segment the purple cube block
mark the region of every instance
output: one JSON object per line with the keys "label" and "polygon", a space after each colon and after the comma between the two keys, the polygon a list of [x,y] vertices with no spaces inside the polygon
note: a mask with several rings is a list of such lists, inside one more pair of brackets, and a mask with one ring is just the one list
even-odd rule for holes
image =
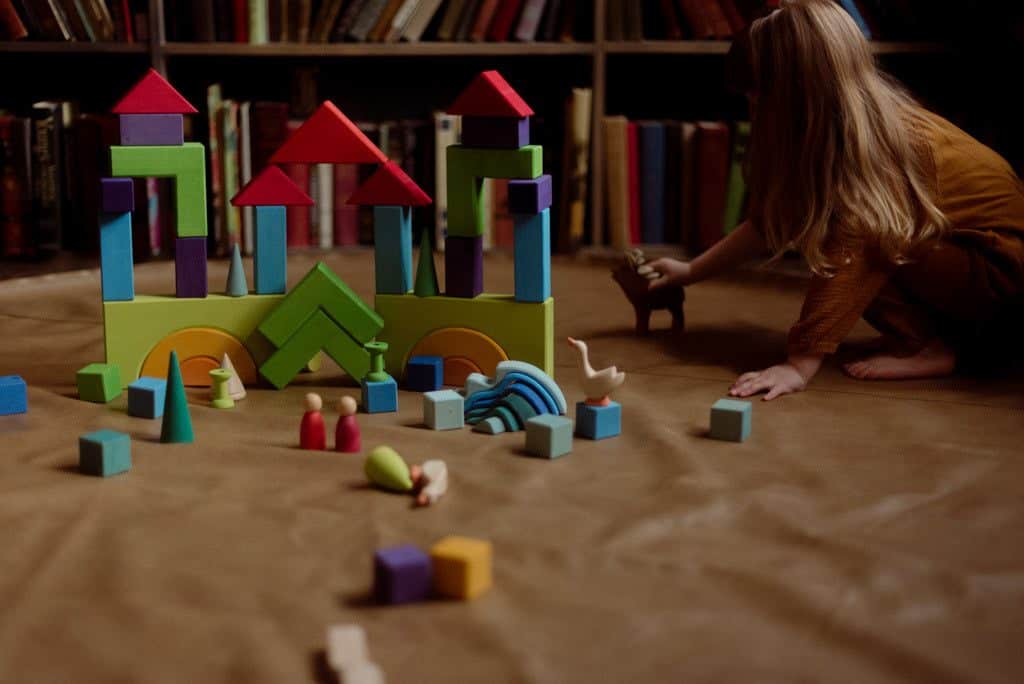
{"label": "purple cube block", "polygon": [[374,558],[374,595],[377,602],[387,604],[407,603],[426,600],[430,596],[431,586],[431,561],[429,555],[412,544],[407,544],[376,551]]}
{"label": "purple cube block", "polygon": [[483,240],[482,236],[469,237],[447,236],[445,244],[445,266],[446,296],[453,297],[474,298],[483,291]]}
{"label": "purple cube block", "polygon": [[134,211],[134,186],[132,178],[101,178],[101,212],[108,214],[121,214]]}
{"label": "purple cube block", "polygon": [[207,274],[207,237],[186,237],[176,239],[175,263],[176,285],[176,297],[181,298],[204,298],[208,295]]}
{"label": "purple cube block", "polygon": [[123,114],[119,116],[120,130],[120,140],[122,145],[129,146],[180,145],[184,143],[183,114]]}
{"label": "purple cube block", "polygon": [[508,184],[508,202],[510,214],[525,215],[536,215],[552,206],[552,177],[547,173],[535,179],[529,180],[510,180]]}
{"label": "purple cube block", "polygon": [[529,144],[529,118],[495,117],[477,117],[466,116],[462,117],[461,144],[466,147],[516,149]]}

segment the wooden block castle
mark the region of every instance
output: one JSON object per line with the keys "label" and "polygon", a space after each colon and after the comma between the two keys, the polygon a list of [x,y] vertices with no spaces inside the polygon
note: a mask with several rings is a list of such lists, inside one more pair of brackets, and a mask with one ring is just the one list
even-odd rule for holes
{"label": "wooden block castle", "polygon": [[[271,156],[271,163],[231,200],[234,205],[256,207],[254,267],[255,294],[210,295],[207,281],[206,162],[203,145],[183,141],[183,116],[197,111],[153,69],[113,108],[121,118],[121,145],[111,147],[112,178],[102,180],[101,258],[106,361],[120,369],[124,386],[142,376],[165,377],[171,350],[177,352],[185,385],[209,386],[211,371],[226,353],[244,384],[252,384],[261,374],[273,387],[283,387],[322,349],[364,387],[364,400],[402,377],[410,357],[435,356],[443,358],[445,384],[461,385],[473,371],[492,376],[499,362],[516,358],[553,373],[553,300],[550,295],[550,177],[541,174],[542,148],[529,144],[529,117],[533,112],[497,72],[483,72],[459,97],[449,112],[464,116],[465,144],[448,148],[449,234],[446,238],[446,290],[438,296],[432,253],[421,253],[415,288],[412,261],[412,207],[430,204],[431,198],[328,100]],[[376,310],[367,306],[323,263],[316,265],[291,292],[286,292],[287,268],[285,207],[313,203],[276,165],[284,163],[376,164],[378,168],[348,201],[374,207]],[[131,257],[131,177],[174,177],[176,184],[175,296],[135,295]],[[514,178],[509,197],[515,220],[515,295],[483,294],[481,189],[484,178]]]}

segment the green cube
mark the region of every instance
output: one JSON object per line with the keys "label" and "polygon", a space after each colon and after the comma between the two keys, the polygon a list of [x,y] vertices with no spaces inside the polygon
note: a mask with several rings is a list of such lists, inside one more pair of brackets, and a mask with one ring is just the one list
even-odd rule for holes
{"label": "green cube", "polygon": [[102,477],[107,477],[128,471],[131,466],[131,441],[129,435],[111,430],[105,429],[81,436],[79,440],[80,458],[80,471],[86,474]]}
{"label": "green cube", "polygon": [[751,430],[752,402],[727,399],[721,399],[712,406],[710,421],[710,437],[719,440],[739,442],[745,441],[749,437]]}
{"label": "green cube", "polygon": [[93,363],[79,370],[76,377],[80,400],[98,403],[107,403],[120,395],[122,390],[119,369],[115,364]]}
{"label": "green cube", "polygon": [[544,414],[533,417],[526,421],[526,450],[533,455],[550,459],[557,458],[571,452],[573,435],[573,423],[568,417],[549,414]]}

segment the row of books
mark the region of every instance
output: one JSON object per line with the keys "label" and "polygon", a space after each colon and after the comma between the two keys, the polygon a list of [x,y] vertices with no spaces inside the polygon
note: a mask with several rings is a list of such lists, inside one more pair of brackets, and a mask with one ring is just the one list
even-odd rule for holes
{"label": "row of books", "polygon": [[573,41],[579,21],[578,0],[164,0],[167,7],[166,28],[168,40],[188,42],[233,42],[257,44],[272,42],[312,43],[342,42],[455,41]]}
{"label": "row of books", "polygon": [[114,41],[131,43],[147,41],[149,32],[148,0],[0,0],[0,40],[19,40],[23,39],[57,41],[106,42]]}
{"label": "row of books", "polygon": [[[743,164],[750,133],[750,122],[696,121],[627,120],[624,116],[604,117],[602,133],[606,148],[605,168],[608,241],[617,249],[642,244],[676,244],[692,254],[705,250],[738,225],[744,216],[747,195],[743,172]],[[594,244],[602,244],[604,236],[594,236]]]}

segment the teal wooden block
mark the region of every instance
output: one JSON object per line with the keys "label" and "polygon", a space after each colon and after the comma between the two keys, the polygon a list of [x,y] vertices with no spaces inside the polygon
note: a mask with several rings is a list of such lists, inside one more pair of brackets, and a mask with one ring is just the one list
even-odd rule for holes
{"label": "teal wooden block", "polygon": [[514,255],[515,299],[522,302],[545,302],[551,295],[551,256],[550,209],[544,209],[541,213],[530,216],[514,216]]}
{"label": "teal wooden block", "polygon": [[544,414],[533,417],[526,421],[525,429],[526,433],[526,450],[533,455],[551,459],[557,458],[571,452],[573,433],[573,423],[568,417],[549,414]]}
{"label": "teal wooden block", "polygon": [[407,206],[374,206],[374,241],[376,288],[377,294],[407,294],[412,288],[413,279],[412,260],[412,229],[411,225],[412,209]]}
{"label": "teal wooden block", "polygon": [[367,413],[383,413],[396,412],[398,407],[397,402],[397,384],[393,378],[389,377],[386,381],[373,381],[365,380],[361,383],[362,395],[362,408]]}
{"label": "teal wooden block", "polygon": [[491,210],[481,202],[482,178],[534,179],[542,175],[543,149],[538,145],[528,145],[518,149],[480,149],[454,145],[447,148],[447,161],[448,235],[462,237],[476,237],[483,234],[484,212]]}
{"label": "teal wooden block", "polygon": [[150,377],[142,377],[128,385],[128,414],[132,416],[152,419],[162,417],[164,408],[166,391],[166,379]]}
{"label": "teal wooden block", "polygon": [[101,288],[103,301],[130,301],[134,299],[133,271],[133,255],[131,213],[126,212],[115,214],[102,214],[100,220]]}
{"label": "teal wooden block", "polygon": [[750,436],[752,419],[752,402],[727,399],[720,399],[711,407],[710,428],[710,437],[719,440],[739,442],[745,441]]}
{"label": "teal wooden block", "polygon": [[110,146],[112,177],[167,177],[175,179],[175,194],[176,237],[202,237],[207,235],[206,164],[205,149],[201,143],[187,142],[181,145],[133,146]]}
{"label": "teal wooden block", "polygon": [[461,429],[464,425],[464,399],[458,392],[449,389],[427,392],[423,394],[423,411],[425,424],[433,430],[446,430]]}
{"label": "teal wooden block", "polygon": [[576,435],[587,439],[598,440],[618,436],[621,432],[621,405],[611,400],[607,406],[593,406],[580,401],[576,405]]}
{"label": "teal wooden block", "polygon": [[87,474],[102,477],[107,477],[128,471],[131,466],[131,441],[129,435],[108,429],[104,429],[80,436],[79,443],[80,465],[80,472]]}
{"label": "teal wooden block", "polygon": [[287,263],[286,206],[256,206],[255,211],[254,278],[256,294],[282,294],[286,292]]}
{"label": "teal wooden block", "polygon": [[115,365],[102,363],[93,363],[79,370],[76,375],[76,382],[81,400],[99,403],[107,403],[121,394],[122,385],[121,385],[119,368]]}

